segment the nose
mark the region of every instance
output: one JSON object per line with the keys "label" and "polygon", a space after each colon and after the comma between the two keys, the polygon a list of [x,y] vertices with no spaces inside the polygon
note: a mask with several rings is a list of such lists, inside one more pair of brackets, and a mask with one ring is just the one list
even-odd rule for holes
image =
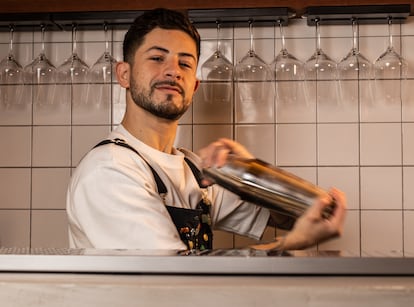
{"label": "nose", "polygon": [[175,59],[171,59],[165,62],[165,67],[164,74],[167,78],[176,80],[180,80],[182,76],[181,73],[181,71],[178,59],[174,58]]}

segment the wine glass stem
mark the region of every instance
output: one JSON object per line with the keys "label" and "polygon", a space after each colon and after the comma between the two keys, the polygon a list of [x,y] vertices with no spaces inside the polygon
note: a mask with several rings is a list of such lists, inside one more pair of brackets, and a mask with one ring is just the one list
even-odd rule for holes
{"label": "wine glass stem", "polygon": [[43,24],[41,24],[41,50],[41,54],[44,54],[45,52],[45,38],[44,40],[45,34],[45,25]]}
{"label": "wine glass stem", "polygon": [[76,24],[73,24],[72,27],[72,41],[73,45],[72,54],[76,54],[77,52],[77,28]]}
{"label": "wine glass stem", "polygon": [[281,36],[282,50],[285,50],[286,49],[285,44],[285,40],[284,31],[283,27],[282,20],[277,21],[279,22],[280,34]]}
{"label": "wine glass stem", "polygon": [[320,23],[319,25],[320,20],[318,19],[316,19],[315,22],[316,38],[316,49],[319,50],[321,49],[321,47],[320,40],[321,42],[320,35]]}
{"label": "wine glass stem", "polygon": [[358,27],[357,22],[355,18],[352,19],[352,24],[353,42],[353,50],[355,51],[359,50],[358,41]]}
{"label": "wine glass stem", "polygon": [[9,55],[12,55],[13,53],[13,42],[14,30],[14,26],[12,25],[10,25],[10,35],[9,50]]}
{"label": "wine glass stem", "polygon": [[254,52],[253,45],[253,21],[251,20],[249,20],[249,27],[250,43],[250,52],[252,53]]}
{"label": "wine glass stem", "polygon": [[106,23],[104,23],[104,27],[105,43],[105,53],[109,54],[109,39],[108,24]]}
{"label": "wine glass stem", "polygon": [[220,26],[220,22],[219,21],[215,22],[217,23],[217,36],[216,49],[218,53],[220,50],[220,28],[221,30]]}
{"label": "wine glass stem", "polygon": [[392,27],[392,20],[389,16],[388,20],[388,24],[389,40],[389,48],[391,49],[393,46],[393,42]]}

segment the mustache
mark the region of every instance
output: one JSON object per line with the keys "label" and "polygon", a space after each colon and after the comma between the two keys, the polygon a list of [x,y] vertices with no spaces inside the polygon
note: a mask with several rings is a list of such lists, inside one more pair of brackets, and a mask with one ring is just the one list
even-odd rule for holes
{"label": "mustache", "polygon": [[185,92],[182,86],[176,82],[171,80],[167,80],[163,81],[157,81],[151,86],[152,88],[153,89],[160,86],[165,85],[172,86],[170,87],[175,87],[179,89],[179,93],[182,95],[184,95]]}

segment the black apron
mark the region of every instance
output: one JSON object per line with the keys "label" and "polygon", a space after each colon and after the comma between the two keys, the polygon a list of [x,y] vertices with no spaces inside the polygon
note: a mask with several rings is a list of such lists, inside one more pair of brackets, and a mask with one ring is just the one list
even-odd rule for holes
{"label": "black apron", "polygon": [[[97,144],[94,148],[106,144],[113,144],[127,148],[133,151],[145,161],[153,174],[157,187],[157,191],[166,206],[168,212],[179,234],[181,239],[186,245],[189,250],[199,250],[212,249],[212,245],[213,235],[211,227],[211,218],[210,214],[211,204],[207,198],[205,193],[201,190],[202,198],[195,209],[180,208],[166,205],[166,196],[168,192],[167,188],[157,173],[153,168],[142,156],[137,150],[121,139],[117,138],[113,140],[110,139],[104,140]],[[184,159],[190,168],[201,189],[206,187],[201,184],[202,176],[200,171],[186,156]]]}

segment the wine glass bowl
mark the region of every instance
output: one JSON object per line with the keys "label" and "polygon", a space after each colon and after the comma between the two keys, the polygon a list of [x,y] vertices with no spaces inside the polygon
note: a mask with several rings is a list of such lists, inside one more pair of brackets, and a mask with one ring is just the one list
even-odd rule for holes
{"label": "wine glass bowl", "polygon": [[106,23],[104,25],[105,45],[105,49],[103,53],[90,68],[87,73],[87,84],[88,82],[86,97],[85,102],[86,106],[91,107],[98,108],[109,105],[111,101],[112,88],[112,84],[115,79],[114,74],[116,67],[117,60],[112,56],[109,50],[108,28]]}
{"label": "wine glass bowl", "polygon": [[202,80],[204,81],[203,92],[205,101],[210,102],[230,102],[232,98],[233,65],[230,60],[225,57],[220,48],[220,23],[217,22],[217,28],[216,49],[210,57],[202,64],[201,69]]}
{"label": "wine glass bowl", "polygon": [[274,73],[276,84],[275,90],[276,90],[276,100],[278,104],[294,104],[298,103],[304,99],[304,95],[303,84],[304,76],[303,63],[287,51],[285,44],[285,38],[283,30],[283,25],[281,21],[278,21],[279,25],[281,38],[282,48],[271,64]]}
{"label": "wine glass bowl", "polygon": [[393,46],[392,23],[391,17],[388,21],[388,31],[389,33],[388,37],[389,43],[387,49],[375,60],[374,65],[375,87],[375,91],[376,101],[383,103],[399,104],[401,101],[401,86],[400,82],[407,77],[408,69],[408,62],[395,50]]}
{"label": "wine glass bowl", "polygon": [[217,49],[203,64],[201,68],[201,72],[203,81],[207,81],[203,89],[204,91],[204,96],[206,101],[220,101],[222,102],[231,101],[232,93],[231,83],[233,79],[233,66],[231,62]]}
{"label": "wine glass bowl", "polygon": [[35,106],[40,107],[53,104],[54,91],[55,87],[56,78],[56,69],[54,65],[48,59],[45,54],[45,44],[44,40],[45,30],[45,26],[41,24],[41,50],[37,57],[29,64],[24,68],[25,76],[25,84],[33,87],[33,96],[32,100]]}
{"label": "wine glass bowl", "polygon": [[[339,82],[339,86],[341,101],[344,103],[357,103],[360,98],[364,101],[372,101],[372,90],[371,81],[373,78],[373,64],[359,51],[358,36],[358,26],[356,20],[352,20],[353,45],[351,49],[344,58],[343,57],[337,66]],[[363,86],[359,86],[360,82],[363,82]]]}
{"label": "wine glass bowl", "polygon": [[5,108],[9,108],[14,105],[18,105],[22,104],[24,78],[24,74],[22,66],[18,62],[15,57],[13,53],[13,41],[14,27],[10,25],[10,34],[9,51],[6,57],[0,61],[0,100],[1,105]]}
{"label": "wine glass bowl", "polygon": [[77,49],[76,25],[73,25],[72,30],[72,39],[73,45],[71,54],[56,70],[56,80],[57,86],[55,100],[61,104],[67,105],[71,103],[76,104],[80,104],[85,97],[87,81],[87,74],[90,67],[78,56]]}
{"label": "wine glass bowl", "polygon": [[307,100],[312,102],[315,98],[319,104],[331,105],[329,104],[337,103],[338,99],[337,79],[338,81],[337,63],[330,58],[320,47],[320,36],[319,21],[316,21],[315,25],[316,29],[316,49],[312,56],[304,63],[304,70]]}
{"label": "wine glass bowl", "polygon": [[247,53],[235,66],[235,75],[236,87],[241,103],[252,104],[257,104],[268,99],[268,95],[273,92],[273,87],[270,87],[273,79],[271,70],[269,66],[260,56],[256,54],[253,48],[253,33],[252,22],[249,20],[250,44],[250,48]]}

